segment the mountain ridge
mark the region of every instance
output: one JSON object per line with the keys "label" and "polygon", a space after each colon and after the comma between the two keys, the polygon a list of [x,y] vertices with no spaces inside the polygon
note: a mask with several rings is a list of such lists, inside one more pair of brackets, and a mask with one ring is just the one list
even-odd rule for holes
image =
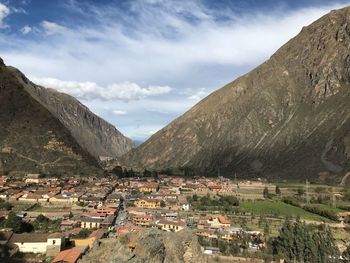
{"label": "mountain ridge", "polygon": [[132,140],[126,137],[112,125],[92,112],[84,105],[79,101],[70,95],[63,93],[51,88],[46,88],[35,84],[26,78],[25,75],[15,68],[10,67],[10,70],[12,70],[23,84],[30,94],[60,120],[70,131],[75,139],[96,158],[100,159],[104,157],[111,158],[115,158],[120,156],[130,150],[133,146]]}
{"label": "mountain ridge", "polygon": [[[114,158],[130,149],[132,145],[131,140],[125,137],[111,125],[94,114],[85,106],[71,96],[38,86],[29,81],[21,72],[14,68],[6,66],[1,58],[0,66],[0,173],[9,174],[41,173],[54,175],[69,174],[101,174],[102,170],[99,164],[101,153]],[[113,144],[113,140],[118,141],[121,145],[126,147],[114,151],[118,144]],[[79,138],[79,133],[83,134]]]}
{"label": "mountain ridge", "polygon": [[350,169],[350,106],[350,91],[350,7],[328,13],[310,25],[303,28],[301,32],[276,51],[269,59],[251,71],[209,95],[184,114],[155,134],[143,144],[123,157],[124,163],[135,167],[156,169],[173,168],[189,168],[201,173],[216,174],[218,169],[228,176],[237,173],[243,176],[257,176],[266,175],[280,177],[319,177],[325,174],[330,178],[334,175],[340,175]]}

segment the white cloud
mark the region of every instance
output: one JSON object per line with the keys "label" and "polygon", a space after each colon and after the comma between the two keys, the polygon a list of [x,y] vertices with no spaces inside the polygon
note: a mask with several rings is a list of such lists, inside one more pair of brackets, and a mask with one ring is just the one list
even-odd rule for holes
{"label": "white cloud", "polygon": [[31,32],[32,30],[32,28],[30,26],[26,25],[19,31],[23,32],[21,33],[25,35]]}
{"label": "white cloud", "polygon": [[116,115],[120,116],[121,115],[125,115],[128,113],[126,111],[122,110],[113,110],[112,112]]}
{"label": "white cloud", "polygon": [[162,95],[170,92],[171,88],[167,86],[150,86],[146,88],[141,88],[138,84],[129,82],[115,83],[111,84],[106,87],[102,87],[94,82],[86,82],[68,81],[64,81],[53,78],[43,78],[31,77],[31,80],[35,83],[48,88],[53,88],[65,93],[67,93],[77,98],[84,100],[93,100],[98,99],[106,101],[115,100],[129,101],[133,100],[137,100],[148,97]]}
{"label": "white cloud", "polygon": [[47,35],[51,35],[65,31],[66,29],[65,27],[58,24],[57,23],[44,20],[41,23],[42,28],[44,29]]}
{"label": "white cloud", "polygon": [[5,4],[1,3],[0,3],[0,28],[4,28],[9,27],[5,24],[4,19],[10,14],[10,10]]}
{"label": "white cloud", "polygon": [[201,89],[194,94],[190,96],[187,97],[188,99],[198,101],[202,99],[209,94],[207,93],[209,92],[204,91],[206,90],[202,88],[203,89]]}
{"label": "white cloud", "polygon": [[[250,10],[238,13],[228,8],[217,10],[209,9],[198,1],[136,0],[127,2],[123,7],[132,9],[127,12],[114,6],[84,4],[85,1],[66,1],[78,5],[69,12],[77,11],[80,19],[86,14],[87,22],[74,25],[66,21],[55,22],[43,21],[40,28],[49,35],[56,34],[54,39],[50,37],[38,42],[34,37],[19,40],[9,35],[3,38],[7,46],[13,45],[13,48],[2,48],[0,35],[1,54],[7,64],[12,64],[29,76],[41,76],[33,81],[44,86],[52,87],[75,96],[130,136],[148,136],[148,132],[157,130],[176,117],[187,110],[205,96],[266,60],[283,44],[297,34],[302,28],[331,10],[346,6],[350,1],[329,1],[324,4],[311,7],[288,10],[280,6],[263,11]],[[119,118],[112,111],[117,108],[126,110],[128,118]],[[110,104],[110,110],[102,109],[99,104]],[[139,119],[146,120],[139,123],[140,128],[135,129],[135,124]]]}

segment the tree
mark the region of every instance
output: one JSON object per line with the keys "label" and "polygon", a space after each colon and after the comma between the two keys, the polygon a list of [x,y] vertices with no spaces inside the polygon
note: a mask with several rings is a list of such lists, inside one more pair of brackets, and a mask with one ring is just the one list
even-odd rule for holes
{"label": "tree", "polygon": [[299,188],[297,189],[297,193],[300,197],[301,196],[305,194],[305,190],[303,188]]}
{"label": "tree", "polygon": [[122,178],[124,174],[123,175],[123,170],[121,166],[117,166],[113,168],[112,171],[118,178]]}
{"label": "tree", "polygon": [[267,235],[270,233],[270,228],[268,223],[266,221],[264,228],[264,234]]}
{"label": "tree", "polygon": [[279,236],[272,241],[274,254],[278,254],[289,262],[308,262],[321,263],[325,262],[330,263],[334,263],[339,262],[339,251],[335,243],[335,241],[330,230],[325,224],[317,227],[310,225],[308,225],[298,219],[295,223],[287,219],[283,225],[279,232]]}
{"label": "tree", "polygon": [[5,228],[12,228],[13,231],[17,233],[23,232],[22,231],[22,220],[21,218],[17,216],[15,212],[11,211],[8,215],[8,218],[5,220],[4,225]]}
{"label": "tree", "polygon": [[82,238],[87,238],[92,232],[91,230],[84,228],[86,229],[82,229],[78,234],[77,237]]}
{"label": "tree", "polygon": [[162,200],[161,199],[160,206],[161,207],[163,208],[166,207],[166,203]]}
{"label": "tree", "polygon": [[49,221],[49,219],[43,215],[41,214],[39,214],[36,219],[37,222],[42,223]]}
{"label": "tree", "polygon": [[276,187],[275,191],[276,195],[280,196],[281,195],[281,191],[279,187],[279,186],[276,185]]}
{"label": "tree", "polygon": [[263,196],[265,199],[269,198],[269,191],[267,187],[265,187],[263,191]]}

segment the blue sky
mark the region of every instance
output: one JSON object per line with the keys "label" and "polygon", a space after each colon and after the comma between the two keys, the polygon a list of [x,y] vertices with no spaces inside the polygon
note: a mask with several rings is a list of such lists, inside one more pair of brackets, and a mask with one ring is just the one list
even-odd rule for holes
{"label": "blue sky", "polygon": [[307,25],[331,10],[349,5],[350,1],[292,0],[192,0],[175,1],[163,0],[80,0],[0,0],[0,55],[8,65],[12,65],[18,68],[37,84],[57,89],[75,96],[94,112],[113,124],[126,135],[134,139],[143,140],[183,113],[207,95],[268,59],[278,48],[301,30],[302,26]]}

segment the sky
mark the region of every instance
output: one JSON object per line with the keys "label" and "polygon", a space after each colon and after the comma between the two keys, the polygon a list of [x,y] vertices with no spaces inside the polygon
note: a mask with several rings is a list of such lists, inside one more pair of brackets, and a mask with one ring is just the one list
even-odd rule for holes
{"label": "sky", "polygon": [[56,89],[74,96],[98,115],[114,125],[123,133],[132,139],[142,141],[185,112],[207,95],[252,69],[267,59],[282,45],[299,32],[302,28],[331,10],[350,5],[350,0],[244,0],[113,0],[0,0],[0,56],[7,65],[15,66],[36,84]]}

